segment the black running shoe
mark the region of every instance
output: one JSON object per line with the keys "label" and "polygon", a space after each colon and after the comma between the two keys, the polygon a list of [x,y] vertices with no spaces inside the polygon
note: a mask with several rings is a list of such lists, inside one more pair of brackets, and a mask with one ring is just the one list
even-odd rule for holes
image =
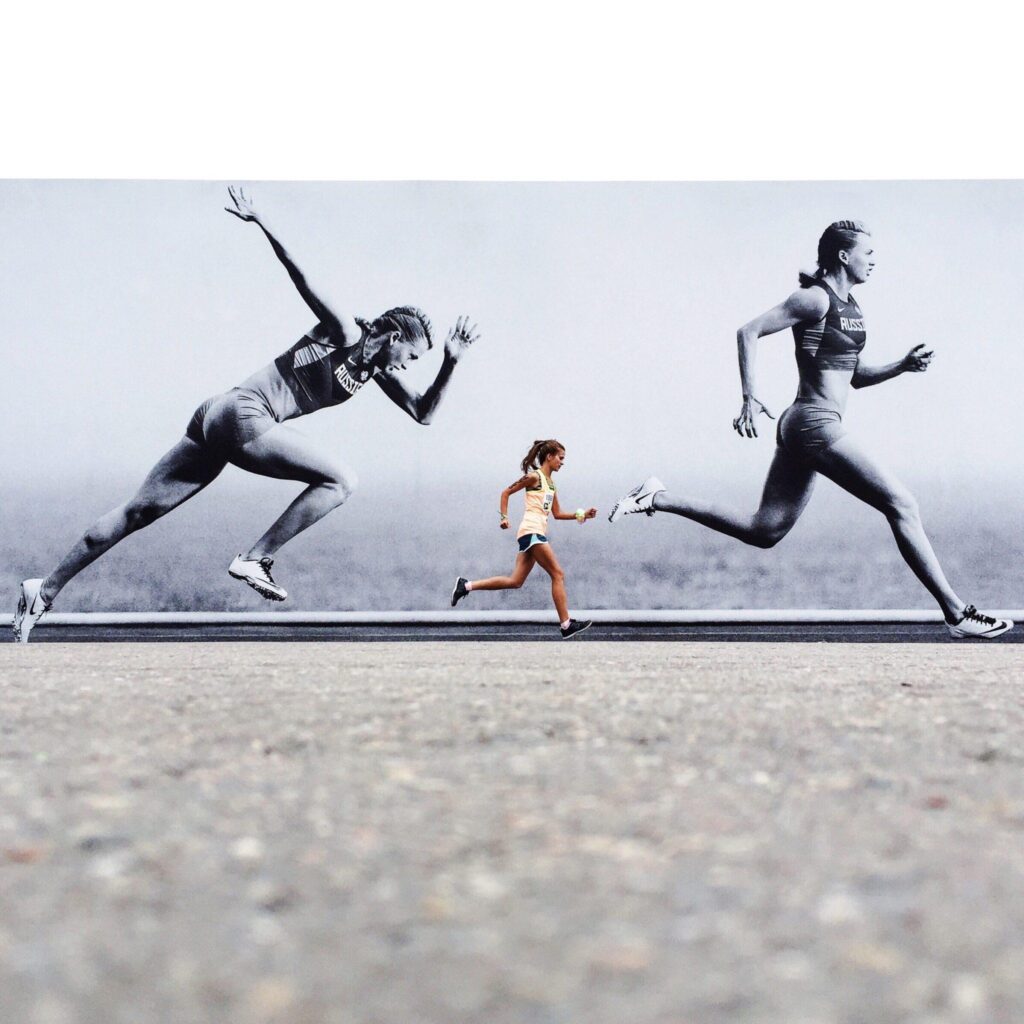
{"label": "black running shoe", "polygon": [[468,581],[466,578],[459,576],[456,581],[451,597],[451,606],[454,607],[458,604],[458,602],[467,596],[469,592],[466,585]]}
{"label": "black running shoe", "polygon": [[560,631],[562,639],[568,639],[588,629],[592,624],[592,620],[582,620],[571,619],[567,627],[560,627]]}

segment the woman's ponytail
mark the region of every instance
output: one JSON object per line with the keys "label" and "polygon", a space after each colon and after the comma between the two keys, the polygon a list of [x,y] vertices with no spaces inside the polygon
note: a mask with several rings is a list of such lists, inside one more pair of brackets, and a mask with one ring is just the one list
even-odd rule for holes
{"label": "woman's ponytail", "polygon": [[520,464],[525,475],[535,471],[546,459],[551,453],[565,450],[563,445],[555,439],[543,439],[534,441],[529,451]]}

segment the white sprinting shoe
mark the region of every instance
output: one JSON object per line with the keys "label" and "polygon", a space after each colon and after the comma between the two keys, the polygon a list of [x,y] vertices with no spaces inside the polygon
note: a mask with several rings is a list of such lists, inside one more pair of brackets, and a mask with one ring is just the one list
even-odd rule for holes
{"label": "white sprinting shoe", "polygon": [[233,561],[228,569],[229,575],[236,579],[244,581],[266,599],[276,601],[284,601],[287,597],[287,591],[276,583],[271,576],[271,570],[274,560],[268,556],[258,560],[246,560],[239,554]]}
{"label": "white sprinting shoe", "polygon": [[998,619],[992,616],[979,612],[974,605],[968,605],[964,611],[963,617],[956,623],[946,623],[949,633],[955,638],[989,639],[999,636],[1014,627],[1014,621],[1006,619]]}
{"label": "white sprinting shoe", "polygon": [[41,578],[22,581],[18,605],[13,622],[14,642],[27,643],[32,630],[44,614],[50,609],[50,605],[44,602],[40,595],[41,587],[44,580]]}
{"label": "white sprinting shoe", "polygon": [[609,516],[609,522],[614,523],[626,515],[644,513],[650,516],[654,514],[653,501],[655,495],[667,489],[657,477],[651,476],[641,484],[634,488],[616,502]]}

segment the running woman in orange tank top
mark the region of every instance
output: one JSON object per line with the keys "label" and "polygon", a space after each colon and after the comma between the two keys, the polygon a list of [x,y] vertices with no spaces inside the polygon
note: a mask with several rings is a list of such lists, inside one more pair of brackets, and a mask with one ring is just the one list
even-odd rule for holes
{"label": "running woman in orange tank top", "polygon": [[564,582],[564,574],[546,535],[549,514],[557,520],[576,520],[582,523],[597,516],[597,508],[577,509],[575,513],[562,512],[551,476],[564,466],[565,448],[557,440],[536,440],[522,462],[523,477],[503,490],[500,501],[500,529],[509,530],[508,501],[512,494],[525,489],[525,510],[517,532],[519,552],[512,574],[475,581],[458,576],[450,601],[453,607],[471,591],[517,589],[522,586],[535,564],[539,564],[551,578],[552,597],[558,614],[562,638],[567,639],[588,628],[592,621],[574,619],[569,615]]}

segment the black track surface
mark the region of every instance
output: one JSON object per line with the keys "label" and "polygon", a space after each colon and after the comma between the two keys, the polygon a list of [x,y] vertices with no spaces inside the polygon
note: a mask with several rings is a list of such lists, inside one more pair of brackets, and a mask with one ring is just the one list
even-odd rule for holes
{"label": "black track surface", "polygon": [[[208,642],[239,641],[284,642],[432,642],[447,641],[562,642],[556,626],[525,624],[440,625],[228,625],[133,625],[129,626],[51,625],[42,624],[33,631],[31,643],[78,642]],[[569,643],[631,641],[694,642],[895,643],[971,643],[975,641],[954,641],[941,624],[863,623],[793,624],[768,623],[683,625],[598,623]],[[982,644],[1024,642],[1024,629],[1018,627],[994,640]]]}

